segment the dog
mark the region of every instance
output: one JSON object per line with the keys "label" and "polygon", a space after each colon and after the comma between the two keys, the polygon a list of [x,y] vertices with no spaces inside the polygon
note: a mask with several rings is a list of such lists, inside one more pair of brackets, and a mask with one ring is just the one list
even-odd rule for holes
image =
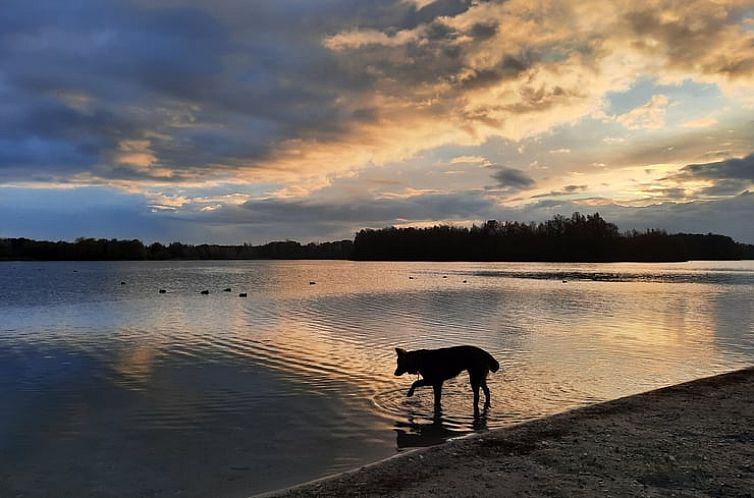
{"label": "dog", "polygon": [[488,352],[475,346],[466,345],[432,350],[425,349],[412,351],[407,351],[401,348],[395,348],[397,355],[397,367],[393,375],[400,376],[405,373],[420,374],[422,378],[414,382],[407,393],[408,397],[412,397],[416,388],[427,386],[432,386],[434,391],[434,405],[436,410],[441,409],[441,399],[443,382],[459,375],[462,371],[467,370],[469,375],[474,397],[474,411],[478,413],[479,393],[480,386],[485,394],[485,409],[490,407],[490,391],[486,384],[486,378],[489,372],[497,372],[500,365]]}

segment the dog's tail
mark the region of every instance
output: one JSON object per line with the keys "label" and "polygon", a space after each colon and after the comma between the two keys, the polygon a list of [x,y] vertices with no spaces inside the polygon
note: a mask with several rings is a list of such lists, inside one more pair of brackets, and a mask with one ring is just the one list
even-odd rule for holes
{"label": "dog's tail", "polygon": [[490,371],[494,373],[498,371],[500,366],[498,362],[491,354],[487,353],[487,354],[489,361],[489,367]]}

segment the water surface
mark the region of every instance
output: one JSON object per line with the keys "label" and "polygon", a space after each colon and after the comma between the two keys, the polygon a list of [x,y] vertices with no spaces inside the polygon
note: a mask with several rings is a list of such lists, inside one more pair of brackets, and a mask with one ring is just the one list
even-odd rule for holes
{"label": "water surface", "polygon": [[[0,496],[242,496],[290,485],[385,457],[403,449],[435,443],[471,432],[504,426],[572,408],[754,364],[754,262],[697,262],[677,264],[575,264],[282,262],[160,262],[76,263],[0,262]],[[503,368],[489,378],[493,407],[475,420],[466,376],[445,384],[442,414],[433,414],[431,389],[419,390],[414,398],[404,397],[413,377],[394,378],[394,348],[440,347],[471,343],[491,351]]]}

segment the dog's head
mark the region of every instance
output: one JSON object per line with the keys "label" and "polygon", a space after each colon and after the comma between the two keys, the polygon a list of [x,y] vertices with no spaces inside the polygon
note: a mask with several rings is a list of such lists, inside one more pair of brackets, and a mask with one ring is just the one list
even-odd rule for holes
{"label": "dog's head", "polygon": [[399,376],[405,374],[403,373],[417,374],[418,368],[415,363],[412,353],[408,352],[401,348],[395,348],[397,356],[397,367],[394,373],[395,376]]}

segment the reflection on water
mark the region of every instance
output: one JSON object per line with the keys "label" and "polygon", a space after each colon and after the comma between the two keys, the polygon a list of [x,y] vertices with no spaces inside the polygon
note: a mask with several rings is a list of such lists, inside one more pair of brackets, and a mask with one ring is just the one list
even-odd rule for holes
{"label": "reflection on water", "polygon": [[473,414],[473,419],[469,426],[453,429],[454,423],[444,418],[442,408],[433,408],[433,413],[431,421],[427,421],[422,417],[416,417],[414,413],[409,413],[406,417],[402,417],[395,422],[396,444],[398,450],[432,446],[454,438],[463,436],[473,432],[481,432],[487,430],[488,426],[487,420],[489,409],[485,407],[480,412]]}
{"label": "reflection on water", "polygon": [[[0,496],[84,495],[98,493],[109,496],[245,496],[360,465],[406,448],[430,445],[475,431],[505,426],[575,407],[754,364],[754,264],[750,262],[663,264],[568,264],[269,262],[11,263],[0,263]],[[493,406],[475,419],[466,374],[444,385],[442,412],[434,413],[431,389],[420,389],[412,399],[404,396],[413,378],[394,378],[394,346],[410,349],[475,344],[493,353],[503,368],[488,378]]]}

